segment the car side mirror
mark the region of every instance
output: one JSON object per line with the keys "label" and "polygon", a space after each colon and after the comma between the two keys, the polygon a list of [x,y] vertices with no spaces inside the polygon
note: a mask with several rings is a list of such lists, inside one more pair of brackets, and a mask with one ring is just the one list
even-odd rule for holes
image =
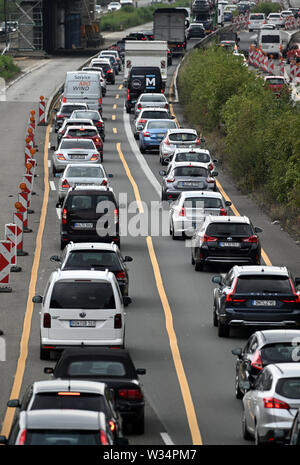
{"label": "car side mirror", "polygon": [[51,145],[50,149],[51,151],[55,151],[56,150],[56,146],[52,145]]}
{"label": "car side mirror", "polygon": [[33,303],[42,303],[43,299],[43,297],[39,295],[37,295],[33,297],[32,300]]}
{"label": "car side mirror", "polygon": [[294,279],[296,286],[300,285],[300,277],[297,277]]}
{"label": "car side mirror", "polygon": [[252,384],[248,381],[241,381],[241,384],[243,388],[244,392],[251,391],[249,390],[253,389],[253,384]]}
{"label": "car side mirror", "polygon": [[165,160],[165,163],[170,163],[170,158],[165,158],[164,162]]}
{"label": "car side mirror", "polygon": [[123,300],[124,306],[127,306],[131,304],[132,303],[132,299],[128,296],[123,296]]}
{"label": "car side mirror", "polygon": [[21,403],[20,403],[19,399],[12,399],[7,402],[7,406],[13,408],[19,408],[21,407]]}
{"label": "car side mirror", "polygon": [[232,202],[230,201],[225,201],[225,205],[229,207],[230,206],[232,205]]}
{"label": "car side mirror", "polygon": [[220,284],[218,285],[222,284],[222,276],[218,275],[219,276],[213,276],[212,278],[212,282],[216,284]]}
{"label": "car side mirror", "polygon": [[256,227],[254,229],[256,234],[257,233],[262,233],[263,231],[263,229],[258,227]]}
{"label": "car side mirror", "polygon": [[217,159],[213,159],[213,163],[216,164],[218,164],[218,160]]}
{"label": "car side mirror", "polygon": [[210,174],[214,177],[217,177],[218,176],[218,172],[216,171],[214,171]]}
{"label": "car side mirror", "polygon": [[44,374],[52,374],[54,373],[54,369],[51,367],[45,367],[43,371],[44,371]]}
{"label": "car side mirror", "polygon": [[146,369],[142,368],[138,368],[137,370],[136,368],[136,373],[139,375],[145,375],[146,373]]}
{"label": "car side mirror", "polygon": [[240,358],[242,354],[242,348],[236,348],[232,350],[231,353],[236,356]]}
{"label": "car side mirror", "polygon": [[130,256],[125,256],[123,260],[125,262],[132,262],[133,260],[134,259]]}
{"label": "car side mirror", "polygon": [[60,257],[56,255],[54,255],[50,257],[50,261],[53,262],[61,262]]}
{"label": "car side mirror", "polygon": [[108,173],[108,178],[113,178],[114,176],[114,175],[110,173],[109,175]]}
{"label": "car side mirror", "polygon": [[159,172],[160,176],[166,176],[166,171],[164,170],[160,170]]}
{"label": "car side mirror", "polygon": [[2,436],[1,434],[0,439],[0,444],[5,445],[7,445],[8,444],[8,440],[7,440],[6,436]]}

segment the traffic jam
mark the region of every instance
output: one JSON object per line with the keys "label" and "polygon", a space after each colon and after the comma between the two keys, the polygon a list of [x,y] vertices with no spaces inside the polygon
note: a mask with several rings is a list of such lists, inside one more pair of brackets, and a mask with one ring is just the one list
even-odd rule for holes
{"label": "traffic jam", "polygon": [[[224,0],[215,5],[205,0],[195,0],[190,8],[163,8],[155,11],[153,30],[132,32],[85,63],[80,69],[69,69],[54,105],[49,124],[50,131],[48,160],[49,176],[55,198],[51,205],[57,251],[50,259],[50,269],[43,288],[38,287],[33,298],[34,312],[39,314],[39,353],[44,375],[24,387],[23,396],[8,399],[7,410],[15,412],[9,433],[0,437],[1,445],[111,445],[122,446],[151,443],[147,436],[151,426],[148,413],[152,407],[159,419],[165,412],[156,408],[157,393],[151,384],[162,383],[161,392],[168,385],[167,372],[160,371],[155,382],[151,381],[151,364],[135,346],[134,337],[142,347],[143,338],[157,339],[156,348],[167,329],[168,337],[167,350],[175,367],[170,378],[169,391],[173,390],[171,379],[177,381],[175,390],[181,389],[185,406],[179,407],[187,419],[190,440],[182,441],[166,427],[169,444],[205,444],[205,428],[201,427],[201,413],[195,412],[192,389],[190,408],[185,400],[190,391],[182,387],[182,381],[188,379],[189,369],[184,374],[181,345],[194,352],[191,334],[179,334],[178,322],[167,323],[176,297],[180,303],[181,313],[177,318],[186,318],[191,326],[196,324],[187,315],[188,307],[201,305],[202,292],[208,294],[209,336],[214,351],[222,352],[223,341],[231,347],[231,391],[226,392],[227,398],[234,398],[233,407],[239,420],[239,433],[228,441],[232,444],[300,444],[300,277],[295,276],[284,262],[273,265],[264,251],[264,244],[269,240],[260,224],[243,210],[239,212],[219,182],[221,168],[206,144],[205,135],[186,125],[174,102],[175,76],[182,59],[191,47],[218,28],[212,22],[217,8],[218,27],[234,23],[234,11],[239,11],[249,33],[257,32],[257,44],[266,45],[265,34],[271,44],[270,52],[280,58],[282,41],[279,36],[287,18],[296,18],[299,12],[288,10],[268,15],[250,12],[255,4],[245,1],[231,5]],[[157,201],[164,223],[159,243],[148,231],[143,236],[143,252],[135,255],[140,224],[132,221],[133,210],[140,221],[151,201]],[[154,275],[155,281],[149,292],[157,294],[166,319],[165,327],[155,328],[156,312],[151,306],[146,308],[148,316],[143,329],[143,292]],[[224,52],[242,55],[241,66],[264,69],[265,62],[255,65],[254,49],[247,58],[240,49],[234,32],[219,37]],[[166,295],[165,290],[183,286],[185,279],[191,283],[195,293],[201,280],[206,280],[196,304],[188,294]],[[265,81],[277,96],[288,78],[280,73],[264,76]],[[138,276],[141,260],[147,260],[150,278]],[[166,355],[161,352],[152,354],[157,365]],[[198,416],[200,428],[192,429],[190,419]],[[121,132],[126,141],[110,146]],[[167,260],[165,273],[159,271],[160,260]],[[295,47],[287,52],[287,60],[298,53]],[[132,235],[130,244],[122,228]],[[176,23],[177,38],[171,27]],[[176,412],[171,416],[176,423]]]}

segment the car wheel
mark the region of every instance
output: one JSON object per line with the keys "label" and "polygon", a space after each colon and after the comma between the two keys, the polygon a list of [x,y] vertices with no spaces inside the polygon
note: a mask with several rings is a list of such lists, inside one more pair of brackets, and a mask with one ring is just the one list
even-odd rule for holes
{"label": "car wheel", "polygon": [[243,397],[243,393],[240,389],[239,382],[239,378],[238,373],[236,373],[235,382],[235,395],[237,399],[242,399]]}
{"label": "car wheel", "polygon": [[52,171],[53,177],[55,177],[57,173],[57,171],[53,162],[52,163]]}
{"label": "car wheel", "polygon": [[143,154],[147,153],[146,152],[145,148],[142,146],[140,146],[140,152]]}
{"label": "car wheel", "polygon": [[136,422],[132,423],[132,433],[137,434],[139,435],[144,434],[145,428],[145,424],[144,411],[142,414]]}
{"label": "car wheel", "polygon": [[191,254],[191,264],[194,265],[195,265],[195,261],[192,253]]}
{"label": "car wheel", "polygon": [[100,162],[103,163],[103,154],[100,154]]}
{"label": "car wheel", "polygon": [[161,197],[161,201],[166,201],[167,200],[165,192],[162,190]]}
{"label": "car wheel", "polygon": [[172,239],[175,240],[179,240],[180,238],[180,236],[177,236],[175,233],[174,229],[174,225],[172,222]]}
{"label": "car wheel", "polygon": [[131,112],[131,108],[127,107],[126,108],[126,113],[130,114]]}
{"label": "car wheel", "polygon": [[43,349],[41,345],[40,347],[40,359],[43,360],[50,360],[50,350],[48,349]]}
{"label": "car wheel", "polygon": [[214,305],[213,314],[213,325],[214,327],[218,327],[218,320],[215,307]]}
{"label": "car wheel", "polygon": [[228,326],[223,324],[219,321],[218,322],[218,336],[221,337],[228,337],[229,335],[229,328]]}
{"label": "car wheel", "polygon": [[245,440],[251,440],[252,438],[252,437],[248,431],[247,426],[245,414],[245,412],[243,409],[242,420],[242,435]]}
{"label": "car wheel", "polygon": [[203,263],[201,262],[195,262],[195,271],[203,271]]}

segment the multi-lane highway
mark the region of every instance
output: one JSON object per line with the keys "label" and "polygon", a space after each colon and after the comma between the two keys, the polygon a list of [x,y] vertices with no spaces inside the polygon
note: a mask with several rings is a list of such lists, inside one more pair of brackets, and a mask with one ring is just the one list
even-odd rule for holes
{"label": "multi-lane highway", "polygon": [[[123,254],[132,256],[134,260],[130,265],[130,295],[134,301],[126,310],[126,347],[130,350],[136,366],[148,369],[143,381],[147,402],[145,435],[130,437],[131,444],[163,444],[171,441],[175,444],[246,444],[241,435],[241,404],[234,396],[235,361],[230,349],[244,344],[250,331],[233,330],[230,339],[220,339],[212,323],[212,275],[219,273],[218,269],[196,273],[190,262],[190,251],[183,241],[172,241],[171,236],[151,235],[151,220],[148,229],[139,237],[123,236],[121,244]],[[50,255],[59,254],[59,212],[56,208],[57,196],[57,179],[52,177],[50,167],[51,153],[48,146],[56,143],[56,136],[50,125],[45,128],[39,126],[37,140],[39,146],[37,175],[35,182],[36,195],[33,199],[34,214],[28,218],[34,233],[25,235],[24,247],[30,256],[18,259],[23,269],[22,273],[12,275],[13,294],[2,294],[0,308],[0,328],[4,330],[7,346],[7,361],[1,362],[0,393],[0,417],[3,422],[2,434],[7,434],[14,413],[6,410],[6,401],[23,393],[26,386],[34,380],[47,379],[42,370],[46,365],[53,366],[55,361],[45,363],[39,360],[39,306],[31,304],[31,297],[36,293],[42,294],[48,276],[55,267],[49,260]],[[77,69],[84,62],[83,58],[48,59],[42,67],[21,80],[9,89],[6,102],[1,102],[1,113],[6,116],[0,120],[1,145],[0,196],[0,216],[2,232],[5,223],[10,222],[17,189],[23,173],[23,142],[29,111],[36,108],[40,94],[47,96],[63,81],[66,71]],[[157,153],[141,155],[131,132],[132,117],[124,112],[124,98],[126,94],[119,74],[114,85],[110,85],[103,103],[103,112],[106,128],[106,138],[104,148],[104,164],[108,173],[113,173],[112,186],[117,194],[128,194],[127,203],[140,199],[145,202],[143,218],[151,202],[160,202],[160,167]],[[299,246],[261,211],[253,201],[234,187],[229,175],[220,172],[219,180],[222,188],[234,204],[233,212],[250,217],[254,225],[263,227],[262,242],[266,264],[287,265],[294,274],[299,274],[300,259]],[[170,97],[170,86],[178,61],[176,57],[168,71],[166,95]],[[181,126],[186,126],[179,103],[175,103],[173,109]],[[128,215],[129,222],[134,216],[131,211]]]}

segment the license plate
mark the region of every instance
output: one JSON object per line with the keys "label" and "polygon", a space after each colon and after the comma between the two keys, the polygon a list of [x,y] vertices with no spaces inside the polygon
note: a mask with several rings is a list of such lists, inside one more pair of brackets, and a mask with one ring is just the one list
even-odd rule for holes
{"label": "license plate", "polygon": [[85,159],[85,155],[70,155],[70,158],[73,159]]}
{"label": "license plate", "polygon": [[183,182],[185,181],[181,182],[181,186],[188,187],[201,187],[199,186],[203,183],[195,182]]}
{"label": "license plate", "polygon": [[223,247],[240,247],[240,244],[237,242],[220,242],[220,246]]}
{"label": "license plate", "polygon": [[96,321],[92,320],[71,320],[70,323],[70,327],[96,327]]}
{"label": "license plate", "polygon": [[159,137],[164,137],[165,134],[164,133],[160,133],[156,135]]}
{"label": "license plate", "polygon": [[90,229],[93,228],[93,223],[75,223],[74,226],[76,228]]}
{"label": "license plate", "polygon": [[252,303],[253,306],[259,306],[272,307],[276,306],[276,301],[272,300],[253,300]]}

